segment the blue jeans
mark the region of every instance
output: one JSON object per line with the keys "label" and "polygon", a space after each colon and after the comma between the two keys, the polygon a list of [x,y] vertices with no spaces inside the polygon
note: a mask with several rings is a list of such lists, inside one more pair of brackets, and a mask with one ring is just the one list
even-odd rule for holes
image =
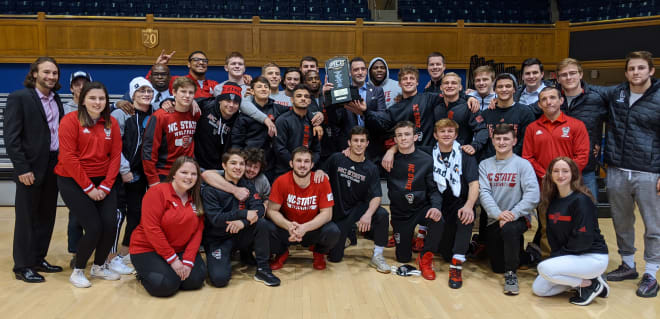
{"label": "blue jeans", "polygon": [[596,202],[598,202],[598,186],[597,184],[595,172],[591,171],[592,172],[583,172],[582,176],[583,180],[583,182],[588,189],[589,189],[593,196]]}

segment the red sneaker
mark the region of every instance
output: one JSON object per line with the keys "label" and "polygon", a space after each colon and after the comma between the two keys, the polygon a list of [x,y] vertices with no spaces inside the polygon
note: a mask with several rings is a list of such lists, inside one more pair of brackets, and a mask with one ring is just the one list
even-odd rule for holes
{"label": "red sneaker", "polygon": [[280,255],[276,255],[275,258],[270,261],[270,264],[271,270],[277,270],[282,268],[284,263],[287,259],[289,255],[289,251],[287,249],[285,252]]}
{"label": "red sneaker", "polygon": [[412,251],[415,252],[420,252],[423,250],[424,246],[424,238],[419,237],[415,237],[412,244]]}
{"label": "red sneaker", "polygon": [[395,247],[396,244],[395,239],[393,234],[388,241],[386,247],[389,248]]}
{"label": "red sneaker", "polygon": [[449,274],[449,281],[448,283],[450,288],[457,289],[462,287],[462,262],[459,260],[453,258],[450,265]]}
{"label": "red sneaker", "polygon": [[422,256],[418,256],[418,264],[423,277],[428,280],[434,280],[436,276],[436,275],[433,269],[433,256],[434,256],[432,252],[427,252]]}
{"label": "red sneaker", "polygon": [[313,253],[313,268],[317,270],[323,270],[326,268],[326,264],[325,255],[320,253],[314,252]]}

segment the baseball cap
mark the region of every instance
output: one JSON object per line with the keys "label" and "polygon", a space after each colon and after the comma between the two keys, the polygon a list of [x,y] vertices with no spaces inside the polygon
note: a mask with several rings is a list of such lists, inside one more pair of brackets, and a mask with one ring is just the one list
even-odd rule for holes
{"label": "baseball cap", "polygon": [[91,75],[85,71],[79,70],[71,74],[70,79],[70,86],[74,81],[75,79],[80,78],[86,78],[90,83],[92,80]]}

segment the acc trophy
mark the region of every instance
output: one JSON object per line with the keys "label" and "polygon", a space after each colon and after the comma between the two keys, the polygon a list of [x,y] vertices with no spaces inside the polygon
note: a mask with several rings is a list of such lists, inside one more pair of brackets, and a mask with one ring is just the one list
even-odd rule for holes
{"label": "acc trophy", "polygon": [[359,92],[357,88],[351,86],[349,64],[349,60],[345,57],[334,57],[327,60],[325,65],[328,82],[333,83],[333,89],[325,93],[325,97],[326,101],[330,101],[330,105],[341,104],[355,100],[359,100],[360,98]]}

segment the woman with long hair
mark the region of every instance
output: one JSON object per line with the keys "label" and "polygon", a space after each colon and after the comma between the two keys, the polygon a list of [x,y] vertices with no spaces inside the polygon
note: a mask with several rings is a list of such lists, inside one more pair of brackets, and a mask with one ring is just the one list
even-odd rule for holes
{"label": "woman with long hair", "polygon": [[94,260],[90,272],[91,276],[108,280],[117,280],[121,277],[107,267],[106,259],[112,246],[116,229],[117,187],[115,181],[119,171],[122,143],[119,126],[116,120],[110,116],[109,98],[105,86],[99,82],[86,83],[80,95],[78,110],[68,114],[61,120],[59,132],[60,149],[58,163],[54,170],[58,177],[58,186],[63,199],[82,226],[84,234],[79,241],[75,261],[75,266],[69,280],[75,287],[84,288],[92,286],[84,272],[88,260],[94,251]]}
{"label": "woman with long hair", "polygon": [[551,250],[551,256],[537,266],[539,275],[533,283],[533,292],[539,296],[551,296],[559,294],[570,289],[576,289],[576,295],[568,299],[571,303],[582,306],[590,304],[597,296],[607,297],[609,293],[609,287],[602,275],[608,266],[608,248],[599,228],[597,216],[597,209],[593,202],[593,197],[582,181],[581,174],[575,162],[567,157],[557,157],[551,161],[543,180],[541,202],[539,206],[539,212],[546,211],[547,235]]}
{"label": "woman with long hair", "polygon": [[142,201],[142,215],[140,223],[133,232],[129,249],[131,260],[137,272],[138,278],[149,294],[158,297],[167,297],[173,295],[179,290],[193,290],[201,288],[206,275],[206,267],[199,251],[204,225],[202,200],[200,194],[201,182],[199,165],[191,157],[181,156],[174,161],[165,183],[161,183],[149,188]]}

